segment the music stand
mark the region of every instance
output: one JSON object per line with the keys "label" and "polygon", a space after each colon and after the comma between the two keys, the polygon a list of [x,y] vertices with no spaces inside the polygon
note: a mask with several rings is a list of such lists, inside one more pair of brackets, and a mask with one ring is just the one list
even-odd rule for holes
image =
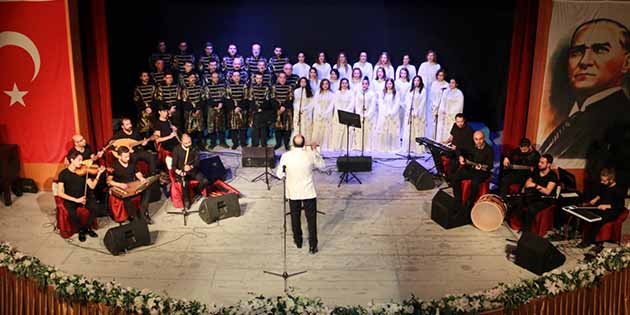
{"label": "music stand", "polygon": [[[355,128],[361,128],[361,119],[359,114],[354,113],[341,110],[337,110],[339,121],[339,123],[346,125],[347,129],[347,152],[345,156],[346,160],[349,161],[349,129],[351,126]],[[359,184],[362,184],[360,180],[356,176],[353,172],[349,171],[344,171],[340,177],[340,181],[337,187],[339,187],[344,180],[347,184],[352,176]]]}
{"label": "music stand", "polygon": [[[254,178],[251,182],[255,182],[264,179],[268,190],[270,190],[269,176],[279,181],[279,178],[269,171],[268,152],[267,140],[265,135],[265,142],[263,147],[265,152],[265,171],[259,175]],[[262,116],[262,119],[265,125],[265,132],[267,132],[269,127],[274,120],[273,116],[273,111],[264,110],[258,114]],[[274,156],[275,159],[275,153]]]}

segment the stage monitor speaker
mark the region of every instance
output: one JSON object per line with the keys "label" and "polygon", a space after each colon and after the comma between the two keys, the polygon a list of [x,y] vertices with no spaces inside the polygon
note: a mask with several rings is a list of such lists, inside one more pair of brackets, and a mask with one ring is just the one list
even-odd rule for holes
{"label": "stage monitor speaker", "polygon": [[[265,156],[267,157],[267,165],[270,169],[275,167],[275,153],[273,147],[244,147],[242,150],[242,167],[265,167]],[[268,152],[265,154],[265,148]]]}
{"label": "stage monitor speaker", "polygon": [[141,219],[136,219],[130,223],[112,228],[107,231],[103,240],[106,248],[111,253],[116,256],[123,252],[142,246],[150,245],[151,241],[147,223]]}
{"label": "stage monitor speaker", "polygon": [[199,210],[199,214],[201,218],[205,223],[210,224],[218,220],[222,220],[231,217],[237,217],[241,215],[241,212],[237,194],[229,193],[227,194],[214,197],[209,197],[204,200],[200,206]]}
{"label": "stage monitor speaker", "polygon": [[209,183],[212,183],[217,180],[226,180],[227,171],[218,155],[214,155],[204,159],[199,160],[199,169],[204,175],[208,180]]}
{"label": "stage monitor speaker", "polygon": [[352,157],[342,156],[343,157],[338,157],[336,163],[338,172],[372,172],[372,156],[356,156]]}
{"label": "stage monitor speaker", "polygon": [[462,216],[455,216],[456,203],[452,193],[450,193],[445,189],[439,189],[437,192],[432,201],[431,215],[431,219],[445,229],[449,229],[459,227],[468,224],[470,220],[470,217]]}
{"label": "stage monitor speaker", "polygon": [[428,190],[434,188],[433,178],[431,174],[421,165],[416,161],[412,160],[405,169],[403,173],[403,177],[410,182],[415,186],[417,190]]}
{"label": "stage monitor speaker", "polygon": [[524,232],[519,240],[517,244],[515,263],[520,266],[538,275],[542,275],[544,273],[552,270],[564,264],[566,257],[557,249],[553,245],[550,241],[531,232]]}

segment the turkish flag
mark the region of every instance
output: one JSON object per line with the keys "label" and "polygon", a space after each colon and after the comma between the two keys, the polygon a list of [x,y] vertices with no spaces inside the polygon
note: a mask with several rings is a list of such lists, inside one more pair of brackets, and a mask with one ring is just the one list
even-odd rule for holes
{"label": "turkish flag", "polygon": [[71,63],[71,51],[67,4],[65,0],[52,0],[50,1],[20,1],[0,2],[0,68],[2,72],[0,79],[0,143],[13,143],[19,145],[21,162],[32,163],[60,163],[69,148],[69,141],[75,131],[75,103]]}

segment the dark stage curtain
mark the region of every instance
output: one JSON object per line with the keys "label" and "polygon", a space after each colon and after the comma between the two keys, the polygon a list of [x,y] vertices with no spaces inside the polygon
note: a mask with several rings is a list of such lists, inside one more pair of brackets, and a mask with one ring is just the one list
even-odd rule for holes
{"label": "dark stage curtain", "polygon": [[510,56],[510,62],[508,80],[508,87],[504,117],[503,140],[503,147],[505,152],[518,146],[519,141],[526,133],[528,108],[530,92],[531,80],[536,34],[539,0],[516,0],[515,6],[514,23]]}
{"label": "dark stage curtain", "polygon": [[82,50],[85,63],[85,74],[88,104],[88,115],[90,135],[85,137],[90,140],[94,144],[95,150],[103,147],[112,136],[112,117],[110,83],[108,38],[107,31],[105,7],[105,0],[94,0],[92,1],[79,2],[80,20],[80,24],[82,36]]}

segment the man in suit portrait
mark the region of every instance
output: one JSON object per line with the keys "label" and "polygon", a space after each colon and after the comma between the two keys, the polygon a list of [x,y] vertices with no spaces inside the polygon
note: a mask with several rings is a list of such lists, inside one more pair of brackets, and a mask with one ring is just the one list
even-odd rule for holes
{"label": "man in suit portrait", "polygon": [[568,55],[568,77],[574,102],[570,106],[567,118],[555,128],[543,143],[540,151],[562,159],[585,159],[604,150],[609,150],[611,145],[619,142],[624,133],[624,129],[630,122],[630,101],[622,86],[630,71],[630,32],[625,25],[610,19],[595,19],[586,22],[577,27],[572,35]]}

